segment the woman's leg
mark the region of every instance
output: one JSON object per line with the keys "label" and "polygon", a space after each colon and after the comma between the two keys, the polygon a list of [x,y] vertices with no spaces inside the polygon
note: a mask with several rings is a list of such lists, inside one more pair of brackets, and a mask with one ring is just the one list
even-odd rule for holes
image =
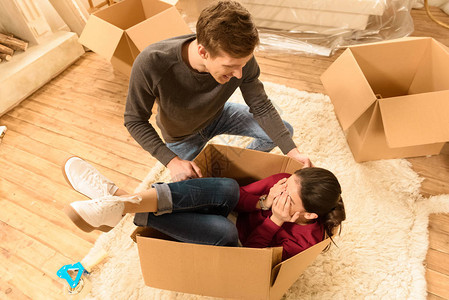
{"label": "woman's leg", "polygon": [[129,196],[139,196],[142,200],[138,203],[125,202],[125,213],[155,212],[159,215],[172,212],[197,212],[227,216],[234,208],[238,202],[239,194],[239,188],[238,184],[235,180],[228,178],[198,178],[172,183],[159,183],[153,184],[152,188]]}
{"label": "woman's leg", "polygon": [[200,178],[185,181],[167,184],[162,183],[154,185],[154,188],[133,195],[115,196],[108,196],[97,199],[85,201],[77,201],[72,203],[67,207],[66,212],[73,222],[84,231],[91,231],[95,229],[108,231],[118,223],[124,213],[149,212],[153,212],[159,215],[168,213],[189,212],[199,212],[205,214],[213,214],[227,216],[237,203],[239,196],[239,188],[235,180],[227,178]]}
{"label": "woman's leg", "polygon": [[179,241],[191,243],[222,246],[238,246],[238,234],[236,226],[229,220],[225,216],[192,212],[184,212],[180,213],[174,213],[157,216],[149,213],[146,226],[154,228],[163,233]]}

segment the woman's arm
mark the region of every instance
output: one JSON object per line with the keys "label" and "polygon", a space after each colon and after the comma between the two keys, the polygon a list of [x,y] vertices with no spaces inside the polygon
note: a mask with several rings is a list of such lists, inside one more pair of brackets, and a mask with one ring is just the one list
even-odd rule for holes
{"label": "woman's arm", "polygon": [[[320,241],[313,235],[308,236],[307,234],[294,237],[281,227],[275,224],[270,218],[266,218],[263,223],[253,230],[246,240],[241,242],[244,247],[259,248],[263,248],[277,246],[283,246],[282,261],[290,258],[312,246]],[[272,242],[276,235],[282,236],[282,243],[274,245]],[[302,226],[296,224],[293,226]]]}
{"label": "woman's arm", "polygon": [[240,187],[240,194],[239,201],[235,209],[238,212],[248,212],[255,211],[259,209],[258,203],[260,196],[269,194],[271,188],[283,178],[288,178],[292,174],[284,173],[280,173],[268,177],[245,186]]}

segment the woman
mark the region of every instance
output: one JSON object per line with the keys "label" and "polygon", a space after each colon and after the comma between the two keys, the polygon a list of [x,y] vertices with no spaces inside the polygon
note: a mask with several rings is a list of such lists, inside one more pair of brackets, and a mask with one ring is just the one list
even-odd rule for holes
{"label": "woman", "polygon": [[[201,178],[172,183],[155,183],[150,189],[134,194],[128,194],[102,175],[92,166],[78,157],[71,157],[64,166],[64,174],[67,180],[75,190],[93,199],[73,202],[66,208],[66,212],[72,221],[81,229],[88,232],[95,229],[108,231],[118,224],[125,213],[147,213],[136,215],[135,225],[152,227],[180,241],[194,243],[227,246],[237,246],[239,238],[243,246],[261,248],[283,246],[283,260],[291,257],[322,240],[326,235],[332,237],[335,230],[345,218],[345,212],[341,194],[341,188],[336,177],[330,171],[319,168],[307,168],[296,171],[293,175],[285,173],[277,174],[240,188],[235,180],[228,178]],[[239,213],[236,226],[226,218],[233,209]]]}

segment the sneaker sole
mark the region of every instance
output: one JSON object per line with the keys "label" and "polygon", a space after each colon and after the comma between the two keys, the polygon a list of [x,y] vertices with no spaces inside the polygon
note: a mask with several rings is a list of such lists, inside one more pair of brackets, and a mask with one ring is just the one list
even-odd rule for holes
{"label": "sneaker sole", "polygon": [[87,223],[77,212],[71,205],[66,205],[68,206],[64,207],[64,212],[71,220],[77,227],[86,232],[90,232],[94,230],[99,230],[103,232],[109,232],[109,231],[114,228],[106,225],[103,225],[99,227],[94,227]]}

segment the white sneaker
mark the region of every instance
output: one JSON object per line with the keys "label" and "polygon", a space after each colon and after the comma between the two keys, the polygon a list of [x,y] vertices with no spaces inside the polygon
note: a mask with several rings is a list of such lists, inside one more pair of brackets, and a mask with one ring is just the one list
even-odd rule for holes
{"label": "white sneaker", "polygon": [[140,203],[142,197],[138,196],[123,197],[113,196],[106,196],[101,198],[92,200],[80,201],[73,202],[69,206],[65,207],[64,211],[73,222],[82,230],[86,232],[90,232],[95,229],[107,232],[109,231],[119,223],[122,218],[125,206],[124,202]]}
{"label": "white sneaker", "polygon": [[82,159],[74,156],[68,159],[63,166],[63,175],[67,181],[72,187],[75,190],[91,199],[95,199],[114,194],[119,188],[111,181],[104,176],[96,169],[93,166]]}

